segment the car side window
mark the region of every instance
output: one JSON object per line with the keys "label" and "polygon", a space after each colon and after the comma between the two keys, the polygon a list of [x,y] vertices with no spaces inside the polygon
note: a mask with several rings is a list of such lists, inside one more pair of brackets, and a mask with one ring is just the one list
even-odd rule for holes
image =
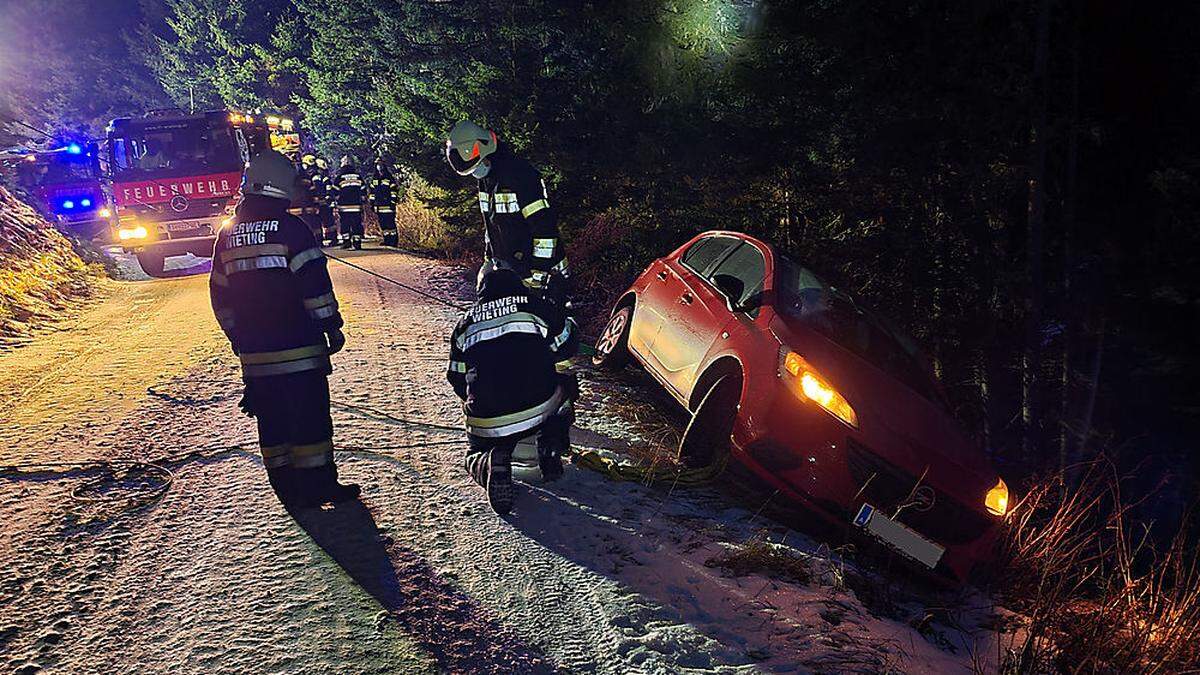
{"label": "car side window", "polygon": [[711,236],[702,239],[693,244],[681,257],[681,262],[690,269],[702,277],[732,248],[739,243],[738,239],[722,236]]}
{"label": "car side window", "polygon": [[766,264],[764,256],[756,246],[748,243],[743,243],[718,264],[709,276],[710,282],[723,293],[729,296],[738,305],[746,308],[747,312],[753,315],[757,313],[765,280]]}

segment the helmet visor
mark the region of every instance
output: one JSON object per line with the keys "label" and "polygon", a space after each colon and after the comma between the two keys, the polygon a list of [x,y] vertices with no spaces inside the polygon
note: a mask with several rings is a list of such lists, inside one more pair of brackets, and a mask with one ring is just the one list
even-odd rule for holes
{"label": "helmet visor", "polygon": [[460,175],[465,176],[470,174],[481,160],[480,150],[478,141],[474,141],[464,146],[456,146],[447,140],[446,149],[446,157],[454,171]]}

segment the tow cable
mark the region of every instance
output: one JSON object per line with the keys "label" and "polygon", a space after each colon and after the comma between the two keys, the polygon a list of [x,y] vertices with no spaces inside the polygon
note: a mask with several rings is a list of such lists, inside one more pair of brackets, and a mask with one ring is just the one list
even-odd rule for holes
{"label": "tow cable", "polygon": [[[47,475],[62,477],[99,471],[102,475],[88,479],[71,491],[71,499],[78,503],[95,505],[123,503],[130,508],[149,505],[164,496],[174,484],[176,475],[171,467],[200,459],[209,459],[257,449],[257,439],[231,444],[218,444],[149,460],[126,460],[122,459],[0,464],[0,477]],[[620,461],[595,449],[572,446],[567,449],[574,463],[616,481],[637,482],[646,485],[694,486],[710,482],[723,472],[729,462],[727,453],[706,467],[646,466]],[[406,444],[370,446],[339,445],[336,450],[341,453],[388,455],[395,451],[462,442],[463,427],[403,418],[357,404],[332,399],[331,404],[353,413],[366,414],[395,423],[440,432],[456,434],[456,438],[443,441],[429,440]],[[326,257],[371,276],[458,311],[465,311],[469,306],[448,300],[325,252]],[[595,348],[580,341],[580,353],[595,354]],[[223,396],[200,402],[201,407],[223,401]],[[161,396],[152,385],[147,390],[148,394]]]}

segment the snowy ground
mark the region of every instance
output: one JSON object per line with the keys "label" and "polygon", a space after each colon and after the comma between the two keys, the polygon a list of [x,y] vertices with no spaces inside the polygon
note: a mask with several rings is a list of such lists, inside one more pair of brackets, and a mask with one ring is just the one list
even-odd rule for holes
{"label": "snowy ground", "polygon": [[[371,672],[969,672],[974,654],[986,664],[995,660],[995,638],[977,627],[991,612],[982,598],[908,593],[862,573],[824,547],[765,516],[761,505],[722,484],[686,489],[619,483],[574,466],[560,483],[525,482],[514,515],[497,519],[460,467],[463,438],[394,419],[458,425],[461,413],[442,375],[453,311],[336,263],[331,265],[349,336],[331,381],[338,445],[352,449],[338,456],[343,476],[365,485],[362,503],[290,518],[272,497],[254,449],[221,449],[254,439],[252,421],[237,414],[238,368],[208,309],[205,276],[123,282],[69,327],[0,357],[0,467],[7,463],[160,458],[202,449],[205,453],[168,462],[176,480],[162,499],[136,508],[79,502],[118,484],[137,491],[158,484],[155,474],[105,475],[95,468],[0,474],[0,667],[17,672]],[[653,442],[665,432],[642,408],[664,405],[636,376],[585,379],[579,443],[608,449]],[[347,253],[358,264],[440,294],[463,296],[459,275],[428,260],[396,253]],[[762,560],[785,561],[798,575],[774,570]],[[737,556],[750,549],[770,555]]]}

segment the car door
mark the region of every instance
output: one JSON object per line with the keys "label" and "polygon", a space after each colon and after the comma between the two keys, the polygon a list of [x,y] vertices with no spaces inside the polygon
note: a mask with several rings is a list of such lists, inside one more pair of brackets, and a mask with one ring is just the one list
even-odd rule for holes
{"label": "car door", "polygon": [[652,354],[659,365],[661,378],[686,401],[695,382],[701,362],[719,335],[723,326],[731,319],[724,300],[706,280],[706,276],[734,251],[743,245],[740,239],[715,234],[705,248],[692,255],[690,250],[682,257],[677,270],[673,269],[677,282],[672,285],[672,301],[652,348]]}
{"label": "car door", "polygon": [[724,236],[709,236],[697,240],[680,256],[678,262],[668,262],[667,258],[655,261],[649,269],[650,279],[647,286],[640,292],[630,329],[629,348],[639,356],[660,379],[666,379],[663,374],[663,367],[652,350],[665,321],[674,321],[678,303],[686,288],[677,267],[697,269],[702,273],[714,267],[721,257],[740,242],[736,239]]}

